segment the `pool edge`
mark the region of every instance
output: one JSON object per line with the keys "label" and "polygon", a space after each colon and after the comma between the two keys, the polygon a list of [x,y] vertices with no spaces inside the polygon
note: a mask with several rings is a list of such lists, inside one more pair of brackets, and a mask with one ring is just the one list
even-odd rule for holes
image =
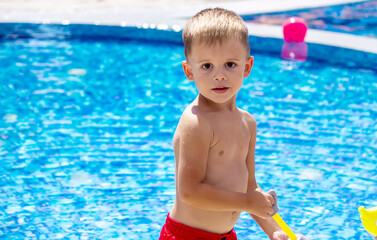
{"label": "pool edge", "polygon": [[[181,37],[182,31],[182,27],[178,25],[169,26],[165,25],[144,24],[139,26],[119,25],[103,25],[81,24],[45,24],[23,23],[0,23],[0,39],[32,38],[43,39],[71,39],[75,38],[88,39],[106,39],[137,40],[169,43],[174,44],[183,44]],[[309,33],[306,43],[308,50],[307,57],[309,61],[323,61],[332,64],[339,64],[348,67],[356,67],[377,70],[375,63],[377,60],[377,51],[370,48],[371,52],[365,51],[365,44],[361,44],[364,49],[357,49],[329,44],[318,43]],[[284,45],[281,31],[274,25],[272,31],[270,27],[259,26],[254,29],[255,24],[248,24],[249,30],[252,34],[249,36],[251,49],[251,54],[258,53],[266,53],[280,56]],[[356,41],[360,38],[351,36],[351,40]],[[377,47],[377,39],[370,39],[376,42]],[[348,41],[342,41],[341,44],[343,44]]]}

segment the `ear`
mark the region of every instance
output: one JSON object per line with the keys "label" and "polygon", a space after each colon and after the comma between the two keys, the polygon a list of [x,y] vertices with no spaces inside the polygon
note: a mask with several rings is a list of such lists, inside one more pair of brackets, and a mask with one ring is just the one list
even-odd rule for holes
{"label": "ear", "polygon": [[191,67],[187,61],[183,61],[182,64],[184,72],[186,76],[189,81],[194,81],[193,75]]}
{"label": "ear", "polygon": [[255,57],[251,56],[247,59],[245,66],[244,73],[244,78],[247,78],[249,75],[253,66],[254,58]]}

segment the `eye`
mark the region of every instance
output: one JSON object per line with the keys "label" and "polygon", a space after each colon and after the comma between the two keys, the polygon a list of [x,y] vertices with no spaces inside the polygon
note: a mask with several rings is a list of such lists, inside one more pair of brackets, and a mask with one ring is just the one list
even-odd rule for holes
{"label": "eye", "polygon": [[207,70],[212,68],[212,65],[208,63],[204,64],[202,66],[203,69]]}
{"label": "eye", "polygon": [[236,65],[234,62],[228,62],[224,65],[229,68],[233,68],[237,66]]}

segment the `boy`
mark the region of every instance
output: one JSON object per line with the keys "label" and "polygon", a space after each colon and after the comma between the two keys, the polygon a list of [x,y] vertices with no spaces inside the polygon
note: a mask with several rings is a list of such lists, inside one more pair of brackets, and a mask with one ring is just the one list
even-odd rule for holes
{"label": "boy", "polygon": [[160,240],[171,239],[186,239],[190,240],[201,239],[237,239],[233,228],[239,217],[241,211],[248,211],[271,239],[289,239],[271,217],[273,212],[274,197],[262,191],[255,180],[255,169],[254,154],[257,129],[255,120],[250,114],[236,107],[236,96],[242,85],[243,81],[250,73],[253,63],[253,57],[249,56],[248,30],[243,20],[233,12],[222,9],[216,8],[201,11],[188,21],[183,33],[186,61],[183,62],[183,70],[189,81],[194,81],[199,92],[198,96],[186,109],[182,115],[174,136],[173,142],[176,164],[176,197],[174,205],[161,232]]}

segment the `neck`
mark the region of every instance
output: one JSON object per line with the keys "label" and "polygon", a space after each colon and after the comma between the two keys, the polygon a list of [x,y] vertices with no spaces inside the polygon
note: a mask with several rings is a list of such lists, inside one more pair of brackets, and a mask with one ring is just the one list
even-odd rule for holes
{"label": "neck", "polygon": [[198,98],[197,96],[197,101],[198,105],[200,105],[204,107],[210,111],[228,111],[233,112],[237,110],[236,101],[236,96],[232,97],[231,99],[226,102],[222,103],[217,103],[206,98],[203,95],[199,94]]}

